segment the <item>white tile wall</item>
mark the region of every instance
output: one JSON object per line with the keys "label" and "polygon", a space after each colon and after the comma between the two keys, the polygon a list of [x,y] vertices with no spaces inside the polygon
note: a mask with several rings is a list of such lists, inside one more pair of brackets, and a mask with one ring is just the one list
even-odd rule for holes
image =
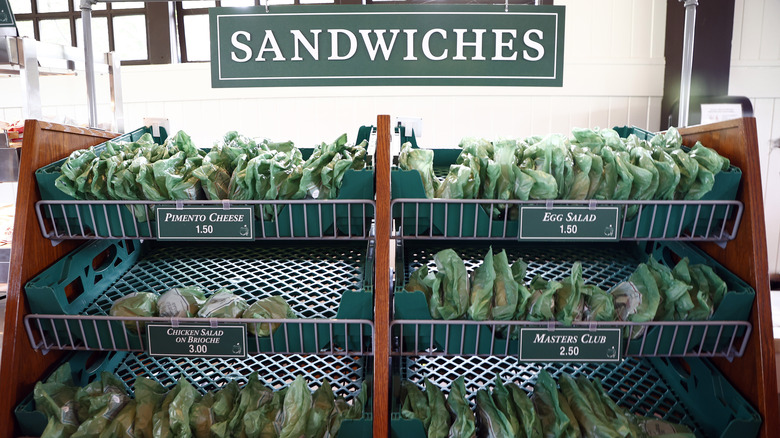
{"label": "white tile wall", "polygon": [[780,146],[780,27],[776,24],[780,16],[780,0],[736,0],[735,17],[729,90],[729,94],[748,96],[751,100],[756,118],[760,153],[768,244],[768,258],[771,274],[780,274],[780,200],[780,152],[774,149]]}

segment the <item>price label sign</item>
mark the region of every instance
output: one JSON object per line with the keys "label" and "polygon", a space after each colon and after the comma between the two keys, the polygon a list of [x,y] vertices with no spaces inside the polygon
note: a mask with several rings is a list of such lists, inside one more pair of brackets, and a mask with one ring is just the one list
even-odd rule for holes
{"label": "price label sign", "polygon": [[205,325],[181,325],[175,326],[168,324],[148,324],[147,329],[149,355],[154,356],[203,357],[242,358],[247,357],[246,342],[246,326],[242,325],[213,327]]}
{"label": "price label sign", "polygon": [[238,207],[227,209],[220,207],[207,208],[203,207],[185,207],[181,209],[170,207],[157,208],[157,239],[162,240],[254,240],[254,216],[252,207]]}
{"label": "price label sign", "polygon": [[619,236],[619,207],[555,207],[551,208],[543,207],[520,207],[520,214],[518,240],[577,240],[600,241],[617,241]]}
{"label": "price label sign", "polygon": [[622,351],[621,352],[622,339],[621,332],[619,328],[589,329],[562,328],[553,330],[538,328],[522,328],[520,337],[519,360],[525,362],[620,362]]}

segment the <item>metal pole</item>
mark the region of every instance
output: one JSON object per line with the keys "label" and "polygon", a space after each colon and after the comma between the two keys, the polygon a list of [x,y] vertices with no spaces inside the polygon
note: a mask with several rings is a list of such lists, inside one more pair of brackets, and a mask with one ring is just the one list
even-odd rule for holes
{"label": "metal pole", "polygon": [[688,125],[688,119],[690,107],[690,96],[694,42],[696,11],[698,4],[698,0],[684,0],[685,14],[685,21],[683,43],[682,68],[680,87],[680,93],[678,113],[678,127],[684,127]]}
{"label": "metal pole", "polygon": [[80,6],[83,25],[85,74],[86,78],[89,118],[89,127],[97,127],[97,107],[95,85],[94,54],[92,38],[91,14],[92,10],[92,0],[81,0]]}
{"label": "metal pole", "polygon": [[36,44],[36,40],[29,38],[15,38],[17,43],[17,49],[21,52],[19,57],[22,64],[20,71],[20,76],[24,84],[26,97],[23,101],[23,117],[26,119],[42,119],[42,106],[40,92],[40,75]]}
{"label": "metal pole", "polygon": [[114,52],[109,52],[105,55],[109,71],[109,78],[111,98],[114,111],[114,122],[113,131],[119,133],[124,133],[123,99],[121,86],[120,61]]}

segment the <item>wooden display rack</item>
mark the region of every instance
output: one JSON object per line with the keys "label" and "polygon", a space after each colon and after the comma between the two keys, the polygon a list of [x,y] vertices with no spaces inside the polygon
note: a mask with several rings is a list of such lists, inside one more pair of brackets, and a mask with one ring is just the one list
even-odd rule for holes
{"label": "wooden display rack", "polygon": [[[738,199],[744,203],[745,211],[737,237],[724,248],[714,244],[699,244],[701,248],[756,289],[756,298],[751,317],[753,333],[744,356],[733,361],[715,360],[717,367],[759,412],[763,418],[761,437],[776,437],[780,422],[777,393],[763,206],[755,118],[744,118],[709,125],[680,129],[685,145],[692,146],[697,140],[718,150],[744,171]],[[42,354],[33,350],[24,329],[23,319],[29,310],[22,288],[33,277],[82,243],[78,241],[65,241],[55,246],[41,235],[34,209],[35,202],[40,199],[33,176],[36,169],[67,156],[75,150],[98,144],[117,135],[111,133],[28,120],[25,129],[16,211],[2,355],[0,362],[0,386],[4,395],[0,399],[0,437],[16,436],[13,408],[32,390],[35,383],[50,372],[63,353],[56,351]],[[376,188],[375,334],[373,407],[374,437],[387,437],[389,428],[390,348],[389,328],[390,308],[389,291],[390,215],[390,117],[382,114],[377,122]]]}

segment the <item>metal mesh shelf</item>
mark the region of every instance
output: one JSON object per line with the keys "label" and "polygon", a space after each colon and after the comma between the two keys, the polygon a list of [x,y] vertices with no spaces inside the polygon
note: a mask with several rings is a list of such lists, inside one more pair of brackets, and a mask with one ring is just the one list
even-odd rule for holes
{"label": "metal mesh shelf", "polygon": [[[617,404],[639,415],[658,418],[689,426],[697,436],[719,436],[724,429],[735,426],[753,428],[760,424],[760,418],[745,400],[741,398],[711,364],[699,359],[690,359],[686,362],[679,362],[675,359],[627,359],[619,363],[608,364],[586,363],[519,363],[516,358],[480,357],[422,357],[401,359],[398,376],[402,379],[410,381],[424,389],[424,378],[428,378],[446,394],[454,380],[462,376],[465,380],[468,401],[474,408],[476,392],[481,389],[492,389],[497,374],[505,383],[514,382],[531,394],[539,372],[544,368],[555,378],[564,373],[575,377],[582,374],[591,379],[599,377],[606,391]],[[394,419],[400,419],[397,393],[392,409]]]}
{"label": "metal mesh shelf", "polygon": [[[373,246],[365,242],[315,243],[290,243],[278,245],[236,244],[174,244],[158,242],[118,241],[97,241],[89,243],[56,264],[30,282],[25,288],[33,313],[26,316],[25,323],[31,343],[35,349],[106,350],[145,351],[148,347],[142,327],[147,323],[228,325],[245,324],[281,324],[270,337],[248,336],[247,347],[250,353],[373,354]],[[251,304],[263,297],[280,296],[289,304],[296,315],[297,319],[271,319],[137,318],[107,316],[114,302],[130,293],[155,291],[161,294],[172,287],[198,286],[210,293],[225,287]],[[68,289],[76,287],[84,291],[70,302],[66,297]]]}
{"label": "metal mesh shelf", "polygon": [[[523,207],[585,207],[590,208],[617,207],[619,212],[618,239],[625,241],[667,240],[690,241],[729,241],[735,238],[743,212],[744,205],[738,201],[640,201],[552,200],[548,201],[420,199],[408,198],[392,200],[391,207],[396,224],[393,238],[398,239],[456,239],[481,238],[515,240],[520,236],[519,209]],[[492,211],[497,212],[493,218],[487,214]]]}
{"label": "metal mesh shelf", "polygon": [[234,379],[241,385],[245,384],[249,375],[253,372],[257,372],[261,382],[276,390],[284,388],[293,382],[298,375],[303,375],[309,383],[310,388],[315,389],[322,384],[323,378],[327,377],[333,387],[334,394],[350,399],[360,392],[362,383],[368,376],[366,368],[370,361],[358,356],[271,355],[251,356],[244,359],[220,359],[152,357],[145,354],[115,353],[125,355],[119,357],[120,362],[112,372],[126,383],[130,390],[134,390],[133,385],[136,377],[141,376],[152,379],[167,387],[173,387],[179,378],[183,378],[189,381],[202,393],[217,390]]}
{"label": "metal mesh shelf", "polygon": [[127,271],[124,275],[91,302],[82,313],[86,315],[107,315],[114,301],[133,292],[150,291],[164,291],[170,288],[196,285],[206,290],[213,291],[226,286],[250,303],[258,298],[273,295],[282,296],[300,318],[335,318],[344,291],[360,292],[370,284],[370,273],[365,270],[367,253],[365,244],[345,244],[338,245],[298,245],[276,246],[241,245],[182,245],[166,244],[152,250]]}
{"label": "metal mesh shelf", "polygon": [[279,239],[294,240],[317,239],[369,239],[371,235],[371,223],[377,209],[373,200],[307,200],[281,201],[209,201],[205,200],[191,201],[90,201],[50,200],[38,201],[35,208],[40,228],[44,237],[52,240],[75,239],[125,239],[130,238],[157,239],[156,209],[193,207],[206,208],[234,208],[251,207],[256,211],[254,239]]}

